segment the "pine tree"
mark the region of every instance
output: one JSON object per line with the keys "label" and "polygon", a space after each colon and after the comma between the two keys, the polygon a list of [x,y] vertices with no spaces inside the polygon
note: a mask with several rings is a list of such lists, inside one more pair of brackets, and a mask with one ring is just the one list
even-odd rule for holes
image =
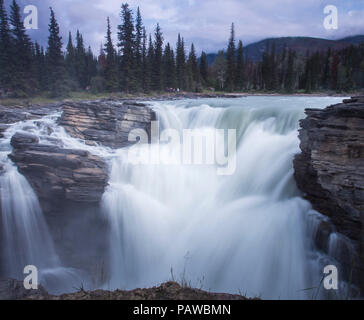
{"label": "pine tree", "polygon": [[182,39],[179,33],[178,38],[177,44],[176,61],[176,69],[177,87],[181,90],[185,90],[186,88],[186,56],[183,37]]}
{"label": "pine tree", "polygon": [[138,92],[143,86],[143,73],[142,75],[143,69],[143,31],[144,29],[141,15],[139,7],[137,9],[137,13],[135,31],[135,62],[136,84],[136,88]]}
{"label": "pine tree", "polygon": [[83,90],[87,87],[88,83],[88,77],[87,60],[86,49],[85,49],[83,37],[81,33],[77,29],[76,40],[75,60],[76,68],[76,72],[79,85],[82,90]]}
{"label": "pine tree", "polygon": [[47,54],[47,65],[48,79],[49,89],[53,97],[65,95],[68,89],[65,85],[64,80],[64,75],[65,71],[64,60],[62,52],[62,39],[59,34],[60,32],[58,23],[57,23],[53,9],[50,6],[50,15],[49,32]]}
{"label": "pine tree", "polygon": [[121,14],[122,22],[118,27],[119,32],[118,33],[118,47],[120,48],[121,58],[120,68],[121,78],[121,86],[124,91],[128,93],[135,88],[135,60],[134,53],[135,43],[134,24],[133,20],[132,11],[127,3],[122,4]]}
{"label": "pine tree", "polygon": [[117,75],[117,71],[116,54],[112,39],[112,35],[110,21],[109,16],[107,19],[107,25],[106,42],[104,50],[106,55],[105,60],[104,74],[105,84],[106,90],[109,92],[113,92],[113,91],[117,90],[118,84]]}
{"label": "pine tree", "polygon": [[244,72],[245,74],[244,65],[244,59],[243,44],[241,40],[240,40],[238,45],[237,56],[236,72],[235,83],[235,88],[238,90],[242,90],[244,87]]}
{"label": "pine tree", "polygon": [[200,64],[199,66],[201,79],[203,83],[203,85],[207,86],[209,84],[208,73],[208,63],[207,56],[205,52],[202,52],[200,59]]}
{"label": "pine tree", "polygon": [[155,30],[154,51],[154,60],[153,67],[152,82],[152,86],[153,90],[157,91],[161,91],[162,89],[162,69],[163,47],[163,36],[159,25],[158,23]]}
{"label": "pine tree", "polygon": [[[90,46],[89,45],[86,55],[86,80],[87,86],[91,85],[91,80],[95,77],[97,76],[97,61],[94,55]],[[101,84],[98,84],[98,86],[101,86]]]}
{"label": "pine tree", "polygon": [[13,58],[15,63],[13,65],[12,76],[13,80],[16,84],[15,88],[17,95],[24,95],[29,94],[34,86],[34,81],[33,77],[31,73],[32,51],[32,47],[30,39],[26,32],[22,19],[20,11],[20,8],[15,0],[13,1],[10,7],[10,18],[11,30],[13,42]]}
{"label": "pine tree", "polygon": [[235,78],[236,64],[236,54],[235,37],[235,33],[234,22],[231,27],[231,33],[228,46],[227,53],[227,64],[226,85],[226,89],[231,92],[234,91],[234,87],[236,76]]}
{"label": "pine tree", "polygon": [[143,28],[143,35],[142,54],[142,86],[143,92],[147,92],[148,90],[148,65],[147,46],[147,39],[146,30],[144,26]]}
{"label": "pine tree", "polygon": [[[12,55],[13,51],[12,42],[9,23],[7,13],[4,4],[4,0],[0,0],[0,71],[1,69],[0,76],[0,89],[4,90],[4,94],[10,88],[12,79],[12,66],[13,62]],[[1,90],[0,93],[1,96]]]}
{"label": "pine tree", "polygon": [[175,88],[176,84],[175,73],[175,60],[174,53],[169,43],[167,43],[167,44],[164,51],[163,62],[163,72],[164,88],[169,90]]}
{"label": "pine tree", "polygon": [[154,47],[151,34],[150,36],[149,34],[149,42],[147,58],[147,66],[145,92],[150,92],[150,91],[152,88],[153,67],[154,59]]}
{"label": "pine tree", "polygon": [[195,92],[200,90],[200,81],[198,63],[196,54],[194,44],[192,43],[187,64],[188,68],[188,80],[189,86],[188,84],[188,89]]}
{"label": "pine tree", "polygon": [[47,81],[46,72],[45,60],[44,51],[42,47],[36,42],[35,41],[34,49],[34,53],[33,68],[37,84],[38,89],[41,91],[45,91],[47,86],[46,81]]}
{"label": "pine tree", "polygon": [[68,75],[71,81],[77,81],[77,76],[76,57],[76,52],[75,48],[73,44],[72,36],[71,32],[69,32],[68,45],[67,43],[65,62]]}

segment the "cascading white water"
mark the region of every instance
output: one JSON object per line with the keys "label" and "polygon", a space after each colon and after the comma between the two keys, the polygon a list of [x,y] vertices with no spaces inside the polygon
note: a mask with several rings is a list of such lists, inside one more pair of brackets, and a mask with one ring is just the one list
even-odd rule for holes
{"label": "cascading white water", "polygon": [[[306,221],[311,211],[310,204],[301,198],[294,181],[292,161],[295,154],[299,152],[298,125],[306,107],[324,107],[341,99],[331,98],[309,98],[254,97],[246,99],[196,100],[173,102],[154,102],[153,106],[161,123],[162,129],[171,128],[181,131],[186,128],[223,129],[237,129],[237,170],[232,176],[217,176],[215,166],[167,165],[136,165],[129,162],[127,149],[121,150],[111,163],[110,185],[103,198],[103,205],[111,226],[110,238],[111,288],[130,288],[151,286],[170,279],[171,268],[176,279],[181,279],[214,291],[245,292],[250,296],[261,296],[268,299],[289,298],[309,298],[311,294],[304,290],[319,284],[322,276],[317,256],[311,250],[312,245]],[[178,154],[179,145],[164,144],[159,146],[162,160],[166,161]],[[146,146],[140,145],[140,154],[146,154]]]}
{"label": "cascading white water", "polygon": [[[207,290],[246,294],[270,299],[287,298],[312,298],[312,292],[304,290],[318,285],[322,279],[321,255],[313,250],[312,241],[317,213],[300,196],[293,178],[292,158],[300,150],[297,132],[299,119],[303,118],[305,107],[323,108],[332,103],[341,102],[342,98],[266,97],[250,97],[245,99],[217,99],[152,102],[163,130],[168,128],[177,129],[180,133],[184,129],[237,129],[236,172],[230,176],[219,176],[214,165],[136,165],[129,162],[128,149],[113,150],[100,146],[88,146],[84,142],[70,137],[56,121],[60,114],[54,114],[39,120],[22,122],[11,126],[0,143],[1,161],[5,173],[0,176],[3,238],[5,239],[7,275],[22,279],[24,265],[29,264],[40,266],[43,283],[51,292],[60,293],[71,291],[88,281],[79,271],[62,267],[66,262],[59,260],[37,199],[29,184],[7,157],[11,151],[10,139],[19,130],[37,135],[41,143],[56,144],[68,149],[82,149],[105,158],[110,165],[110,182],[102,200],[103,211],[110,224],[110,246],[109,277],[104,289],[131,289],[156,285],[172,278],[171,269],[175,279],[189,282],[193,286],[202,287]],[[161,160],[177,160],[180,144],[161,144],[150,148],[160,150]],[[139,150],[144,157],[149,147],[139,145]]]}
{"label": "cascading white water", "polygon": [[1,263],[2,272],[7,278],[24,279],[24,268],[29,265],[35,266],[39,273],[38,281],[51,293],[57,294],[74,291],[83,282],[82,271],[64,267],[57,254],[37,197],[32,188],[24,176],[20,174],[15,166],[8,157],[11,152],[10,140],[16,132],[29,132],[38,136],[41,141],[49,141],[49,130],[56,129],[58,133],[54,136],[66,137],[63,130],[57,128],[55,121],[59,115],[55,114],[38,121],[27,121],[14,124],[4,133],[4,137],[0,142],[0,162],[3,172],[0,176],[1,230],[1,248],[3,252]]}

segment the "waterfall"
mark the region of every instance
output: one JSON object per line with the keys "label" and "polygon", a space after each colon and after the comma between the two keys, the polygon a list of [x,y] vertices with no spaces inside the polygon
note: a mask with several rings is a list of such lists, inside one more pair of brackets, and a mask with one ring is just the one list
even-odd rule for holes
{"label": "waterfall", "polygon": [[[314,250],[307,220],[312,211],[310,204],[302,199],[293,179],[293,156],[299,152],[298,127],[299,119],[304,118],[304,107],[323,107],[336,99],[309,98],[278,98],[257,97],[248,99],[194,100],[171,102],[154,102],[153,107],[158,116],[162,130],[172,128],[180,132],[184,129],[237,129],[236,172],[230,176],[218,176],[213,165],[158,165],[145,163],[137,165],[129,161],[127,149],[120,150],[111,162],[110,184],[103,198],[103,207],[110,224],[110,282],[113,288],[129,289],[152,286],[172,278],[209,290],[237,293],[244,292],[253,297],[260,296],[267,299],[308,298],[313,294],[305,289],[319,285],[322,275],[319,262],[320,257]],[[179,152],[179,144],[165,144],[158,145],[160,156],[165,164]],[[142,155],[146,153],[146,146],[141,144],[136,147]]]}
{"label": "waterfall", "polygon": [[8,157],[11,152],[10,140],[17,131],[26,131],[35,134],[41,139],[48,139],[50,127],[56,128],[55,120],[57,115],[48,116],[41,120],[37,124],[33,121],[20,122],[13,125],[5,132],[5,136],[0,143],[0,164],[3,172],[0,176],[0,199],[1,209],[0,222],[1,247],[2,255],[0,263],[2,274],[6,277],[20,280],[25,279],[24,268],[29,265],[35,266],[39,272],[38,280],[50,293],[58,294],[75,291],[83,281],[79,270],[64,267],[56,252],[53,240],[36,195],[26,178],[18,172],[17,168]]}
{"label": "waterfall", "polygon": [[[102,198],[102,212],[109,223],[109,260],[106,264],[108,278],[103,289],[131,289],[154,286],[171,279],[206,290],[245,294],[251,297],[259,296],[265,299],[303,299],[312,297],[312,293],[306,289],[318,286],[322,278],[322,268],[328,258],[315,249],[313,242],[320,217],[302,197],[296,186],[293,176],[292,158],[299,152],[298,125],[306,107],[323,108],[332,103],[340,102],[342,98],[268,97],[250,97],[239,99],[210,99],[155,102],[150,102],[157,115],[161,132],[172,129],[182,137],[185,129],[215,133],[217,129],[236,130],[236,152],[229,153],[229,160],[235,159],[236,170],[229,175],[218,175],[219,164],[210,163],[195,165],[184,164],[178,161],[183,155],[180,141],[154,143],[150,146],[140,144],[115,151],[99,145],[89,146],[85,142],[71,137],[57,123],[60,112],[36,120],[21,122],[10,126],[0,141],[1,244],[4,254],[1,263],[2,275],[24,280],[24,265],[35,265],[39,268],[41,283],[52,293],[71,292],[90,281],[84,272],[67,267],[67,261],[60,261],[36,195],[27,181],[8,158],[11,137],[18,131],[35,134],[42,144],[57,145],[64,148],[86,150],[105,159],[109,165],[109,184]],[[216,140],[216,148],[227,152],[231,144],[230,139]],[[145,163],[136,164],[130,161],[130,150],[136,151]],[[159,164],[146,161],[153,152],[160,154]],[[335,251],[338,246],[335,236],[330,241],[330,250]]]}

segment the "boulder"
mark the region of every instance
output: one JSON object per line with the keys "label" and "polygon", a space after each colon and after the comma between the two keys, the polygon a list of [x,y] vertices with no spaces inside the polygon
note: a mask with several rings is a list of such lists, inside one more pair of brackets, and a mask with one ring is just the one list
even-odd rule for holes
{"label": "boulder", "polygon": [[101,101],[83,102],[67,102],[62,105],[63,112],[59,122],[71,136],[84,140],[90,145],[99,144],[113,148],[122,148],[130,145],[128,138],[130,131],[134,129],[143,129],[150,134],[150,129],[151,121],[155,119],[155,113],[147,105],[130,101],[118,102],[119,101],[99,100]]}
{"label": "boulder", "polygon": [[[324,109],[306,109],[307,118],[301,121],[301,129],[299,134],[301,153],[294,158],[295,179],[305,198],[310,201],[315,209],[329,218],[332,224],[332,228],[326,224],[322,224],[323,229],[319,230],[320,248],[328,248],[328,244],[324,244],[333,232],[338,232],[342,237],[342,245],[336,245],[339,247],[352,248],[349,255],[347,250],[338,250],[346,254],[335,256],[345,267],[346,271],[353,268],[354,263],[356,270],[356,278],[364,289],[364,207],[364,97],[357,97],[343,101],[343,103],[331,106]],[[327,238],[324,242],[323,237]]]}

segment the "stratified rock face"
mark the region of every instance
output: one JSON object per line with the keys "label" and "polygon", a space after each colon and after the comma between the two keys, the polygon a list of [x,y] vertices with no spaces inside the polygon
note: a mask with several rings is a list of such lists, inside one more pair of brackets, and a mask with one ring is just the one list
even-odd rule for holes
{"label": "stratified rock face", "polygon": [[50,201],[62,203],[66,201],[86,203],[99,203],[107,183],[108,178],[104,161],[100,158],[82,150],[76,150],[62,149],[56,146],[38,144],[38,137],[29,134],[16,133],[11,140],[13,151],[9,156],[18,167],[20,173],[22,173],[32,185],[40,200]]}
{"label": "stratified rock face", "polygon": [[62,106],[63,112],[60,123],[71,136],[84,140],[89,144],[93,144],[98,143],[105,146],[113,148],[121,148],[130,145],[128,138],[130,132],[134,129],[142,129],[149,133],[150,129],[151,121],[155,119],[155,114],[150,108],[143,104],[132,102],[98,101],[92,102],[84,102],[78,103],[72,102],[66,103]]}
{"label": "stratified rock face", "polygon": [[[333,229],[350,241],[354,252],[350,255],[344,254],[338,258],[344,265],[352,264],[352,259],[359,261],[360,275],[363,289],[364,279],[363,239],[364,213],[364,97],[357,97],[345,101],[341,104],[331,106],[323,110],[319,109],[306,109],[307,118],[301,121],[300,140],[302,153],[296,156],[294,162],[296,182],[299,188],[303,191],[305,198],[309,200],[317,211],[329,217],[333,225]],[[330,234],[330,228],[326,225],[325,232],[321,232],[319,247],[325,247],[322,241],[327,241]],[[326,234],[326,238],[321,236]],[[348,251],[341,248],[342,251]]]}

